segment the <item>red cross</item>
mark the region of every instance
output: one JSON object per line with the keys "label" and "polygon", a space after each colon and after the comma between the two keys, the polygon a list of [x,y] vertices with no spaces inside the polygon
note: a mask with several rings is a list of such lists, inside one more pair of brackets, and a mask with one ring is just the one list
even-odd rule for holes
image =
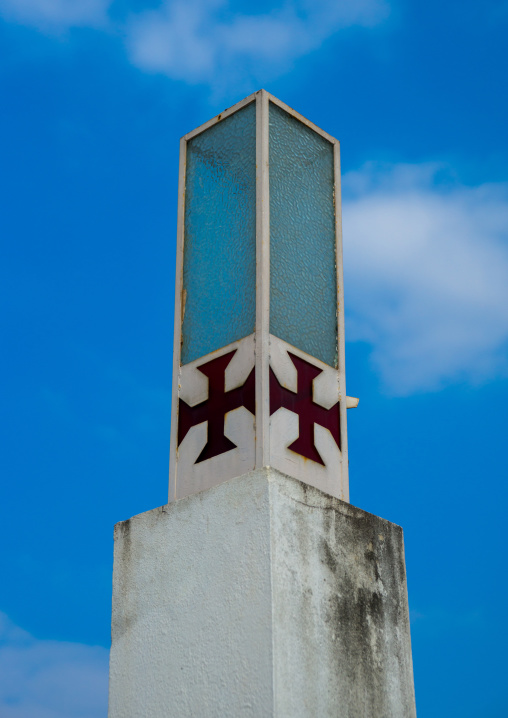
{"label": "red cross", "polygon": [[336,403],[332,408],[326,409],[313,401],[313,380],[322,373],[320,369],[289,352],[288,353],[297,371],[297,392],[290,391],[282,386],[270,367],[270,415],[280,408],[285,408],[297,414],[299,418],[299,437],[287,448],[301,455],[320,464],[325,465],[315,446],[314,424],[318,424],[328,429],[332,435],[339,449],[341,448],[340,437],[340,402]]}
{"label": "red cross", "polygon": [[199,371],[208,377],[208,399],[192,407],[180,398],[179,405],[178,444],[179,446],[191,428],[207,420],[208,424],[208,439],[195,464],[236,448],[235,444],[225,436],[224,429],[226,413],[242,406],[248,409],[251,413],[255,415],[255,369],[253,368],[246,381],[242,386],[227,392],[225,390],[225,373],[226,369],[237,350],[233,350],[198,367]]}

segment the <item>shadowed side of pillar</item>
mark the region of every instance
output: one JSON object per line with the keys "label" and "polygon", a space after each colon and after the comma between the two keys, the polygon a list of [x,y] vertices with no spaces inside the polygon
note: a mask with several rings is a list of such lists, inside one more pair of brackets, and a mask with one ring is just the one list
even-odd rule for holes
{"label": "shadowed side of pillar", "polygon": [[416,718],[402,528],[394,524],[361,510],[300,482],[289,480],[278,474],[271,483],[271,506],[275,698],[275,715],[286,718],[308,718],[312,716],[346,718]]}

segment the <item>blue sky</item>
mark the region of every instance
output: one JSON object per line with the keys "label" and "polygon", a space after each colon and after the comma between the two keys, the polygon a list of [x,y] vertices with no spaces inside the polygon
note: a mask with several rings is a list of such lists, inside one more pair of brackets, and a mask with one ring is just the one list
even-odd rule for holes
{"label": "blue sky", "polygon": [[508,716],[505,682],[506,602],[505,507],[507,503],[506,437],[508,386],[508,175],[506,66],[507,0],[334,0],[285,2],[206,0],[0,0],[1,278],[3,337],[2,441],[0,631],[0,715],[4,718],[97,718],[106,716],[113,523],[164,503],[167,497],[178,150],[178,137],[262,86],[341,140],[344,202],[344,242],[348,394],[361,397],[359,409],[349,412],[351,502],[404,526],[418,718],[500,718]]}

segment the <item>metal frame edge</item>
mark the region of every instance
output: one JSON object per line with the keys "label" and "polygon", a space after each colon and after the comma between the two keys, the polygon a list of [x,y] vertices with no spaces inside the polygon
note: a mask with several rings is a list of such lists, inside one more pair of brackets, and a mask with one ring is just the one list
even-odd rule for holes
{"label": "metal frame edge", "polygon": [[182,332],[182,311],[184,304],[182,295],[183,289],[183,261],[184,239],[185,209],[186,167],[186,157],[187,141],[183,137],[180,142],[177,225],[177,249],[175,279],[174,343],[173,348],[172,400],[171,415],[170,444],[169,489],[168,503],[174,502],[176,496],[177,444],[178,410],[178,404],[180,373],[181,340]]}
{"label": "metal frame edge", "polygon": [[256,369],[256,468],[262,468],[270,464],[269,405],[269,327],[270,275],[269,164],[269,137],[268,92],[261,90],[256,93],[256,264],[256,333],[255,337]]}
{"label": "metal frame edge", "polygon": [[344,315],[343,266],[342,227],[341,180],[340,147],[339,141],[334,140],[334,193],[335,215],[336,261],[337,295],[337,330],[338,340],[337,344],[338,356],[338,366],[340,389],[341,439],[342,469],[342,488],[343,500],[349,502],[349,477],[347,431],[347,413],[345,363],[345,338]]}

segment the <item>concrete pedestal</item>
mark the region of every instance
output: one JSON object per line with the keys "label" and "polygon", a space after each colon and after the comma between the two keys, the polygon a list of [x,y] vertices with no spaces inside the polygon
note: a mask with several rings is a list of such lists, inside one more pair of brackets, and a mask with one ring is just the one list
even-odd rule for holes
{"label": "concrete pedestal", "polygon": [[415,710],[402,529],[271,469],[249,473],[203,492],[137,516],[115,526],[115,545],[109,718],[415,718]]}

